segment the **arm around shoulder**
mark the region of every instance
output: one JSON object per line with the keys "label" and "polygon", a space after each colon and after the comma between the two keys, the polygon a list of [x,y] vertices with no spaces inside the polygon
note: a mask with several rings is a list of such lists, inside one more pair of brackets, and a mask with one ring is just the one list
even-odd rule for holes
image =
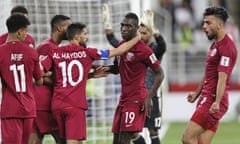
{"label": "arm around shoulder", "polygon": [[133,47],[141,38],[138,34],[137,36],[136,36],[130,40],[124,43],[115,49],[111,49],[109,52],[109,57],[118,56],[123,54]]}

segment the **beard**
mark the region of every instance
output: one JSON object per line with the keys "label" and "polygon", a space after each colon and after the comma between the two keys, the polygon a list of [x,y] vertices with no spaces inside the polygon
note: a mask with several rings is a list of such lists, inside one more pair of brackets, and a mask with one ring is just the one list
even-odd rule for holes
{"label": "beard", "polygon": [[216,36],[214,35],[209,35],[208,38],[208,40],[212,40],[215,39]]}
{"label": "beard", "polygon": [[86,43],[80,42],[79,41],[79,45],[85,47],[83,48],[87,48],[87,47]]}
{"label": "beard", "polygon": [[211,31],[212,33],[211,34],[207,36],[209,40],[212,40],[217,38],[217,32],[213,30]]}

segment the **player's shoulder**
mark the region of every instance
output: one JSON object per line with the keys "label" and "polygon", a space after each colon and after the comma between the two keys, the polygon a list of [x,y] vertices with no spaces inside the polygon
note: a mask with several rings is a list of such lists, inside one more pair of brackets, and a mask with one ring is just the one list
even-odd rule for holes
{"label": "player's shoulder", "polygon": [[136,49],[144,52],[152,52],[152,49],[141,40],[141,41],[138,42],[135,46]]}
{"label": "player's shoulder", "polygon": [[43,40],[38,47],[39,48],[49,47],[52,48],[58,47],[56,43],[53,42],[51,38],[50,38]]}
{"label": "player's shoulder", "polygon": [[2,44],[6,42],[8,35],[8,33],[4,33],[0,35],[0,44]]}

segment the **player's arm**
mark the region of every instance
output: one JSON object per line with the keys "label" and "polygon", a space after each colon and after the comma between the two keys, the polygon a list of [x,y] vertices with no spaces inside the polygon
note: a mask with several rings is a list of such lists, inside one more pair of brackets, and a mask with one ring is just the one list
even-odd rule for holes
{"label": "player's arm", "polygon": [[98,65],[92,65],[92,69],[93,71],[88,74],[88,79],[95,78],[97,78],[106,77],[109,73],[105,71],[104,66]]}
{"label": "player's arm", "polygon": [[164,39],[160,33],[156,33],[155,35],[154,33],[154,37],[156,41],[157,45],[157,49],[154,49],[154,52],[157,58],[158,60],[159,58],[160,62],[162,57],[166,51],[166,43]]}
{"label": "player's arm", "polygon": [[42,85],[43,83],[43,71],[41,70],[41,66],[39,62],[40,61],[36,61],[33,73],[33,75],[35,82],[36,85]]}
{"label": "player's arm", "polygon": [[105,31],[106,37],[109,43],[115,48],[119,45],[119,40],[117,39],[112,31],[112,29],[106,29]]}
{"label": "player's arm", "polygon": [[196,101],[196,99],[200,96],[203,85],[204,83],[205,77],[204,75],[198,86],[195,92],[190,92],[187,97],[188,102],[192,103]]}
{"label": "player's arm", "polygon": [[211,113],[214,113],[219,111],[220,107],[221,100],[224,94],[226,88],[227,78],[227,73],[225,72],[218,72],[218,80],[217,84],[216,97],[215,102],[211,105],[210,109],[209,109]]}
{"label": "player's arm", "polygon": [[147,114],[147,116],[151,117],[150,116],[152,107],[152,99],[155,95],[157,92],[157,91],[161,84],[164,78],[164,74],[161,66],[159,65],[160,66],[155,69],[151,69],[154,71],[155,75],[155,79],[151,89],[150,89],[148,97],[145,99],[144,104],[142,108],[142,112],[144,110],[146,110]]}
{"label": "player's arm", "polygon": [[112,30],[110,19],[110,15],[109,8],[108,4],[103,4],[102,8],[103,22],[105,31],[106,37],[109,43],[115,48],[118,46],[119,42],[119,41],[115,36]]}
{"label": "player's arm", "polygon": [[112,57],[121,55],[125,53],[126,52],[131,48],[140,40],[141,40],[141,38],[140,34],[136,34],[138,35],[136,36],[130,40],[122,44],[116,48],[114,49],[109,50],[109,56],[107,57]]}

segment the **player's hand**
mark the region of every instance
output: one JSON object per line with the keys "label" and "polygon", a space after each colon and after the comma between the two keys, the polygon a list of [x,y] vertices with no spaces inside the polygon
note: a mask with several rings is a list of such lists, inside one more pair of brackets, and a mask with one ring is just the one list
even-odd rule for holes
{"label": "player's hand", "polygon": [[91,73],[91,78],[97,78],[106,77],[109,73],[108,71],[107,73],[108,67],[100,66],[100,65],[93,70],[95,71]]}
{"label": "player's hand", "polygon": [[46,72],[42,75],[45,77],[51,77],[52,76],[52,72],[50,71]]}
{"label": "player's hand", "polygon": [[151,112],[153,106],[152,99],[148,97],[144,100],[144,102],[141,108],[141,111],[146,111],[147,116],[150,118]]}
{"label": "player's hand", "polygon": [[140,32],[138,31],[137,30],[137,35],[136,36],[138,40],[141,40],[141,36],[142,36]]}
{"label": "player's hand", "polygon": [[159,31],[160,30],[156,29],[154,22],[154,15],[153,11],[149,10],[146,10],[144,13],[146,18],[147,24],[148,28],[149,26],[150,32],[151,30],[153,34],[159,33]]}
{"label": "player's hand", "polygon": [[102,9],[103,21],[105,30],[106,29],[113,29],[111,28],[110,17],[109,8],[108,4],[103,4]]}
{"label": "player's hand", "polygon": [[190,92],[187,97],[188,102],[192,103],[195,102],[197,95],[195,92]]}
{"label": "player's hand", "polygon": [[212,104],[209,110],[210,113],[215,113],[219,112],[220,108],[220,104],[216,102],[212,103]]}

